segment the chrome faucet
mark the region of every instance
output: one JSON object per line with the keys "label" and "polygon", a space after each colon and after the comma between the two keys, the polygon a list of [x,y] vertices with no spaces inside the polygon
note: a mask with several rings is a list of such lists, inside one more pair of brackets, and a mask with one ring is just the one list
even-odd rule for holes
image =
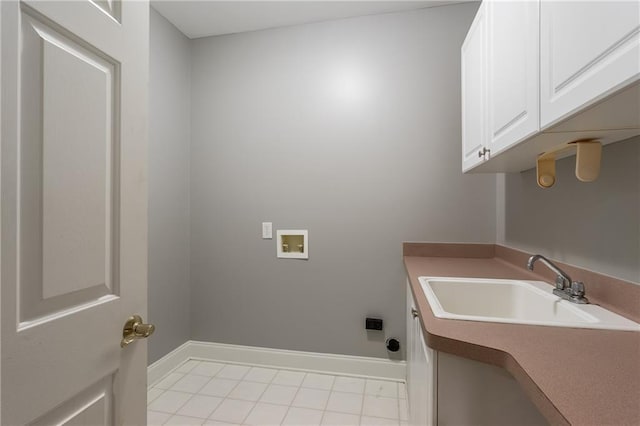
{"label": "chrome faucet", "polygon": [[564,299],[574,303],[583,304],[589,303],[588,299],[584,297],[585,293],[585,288],[583,283],[578,281],[573,281],[568,274],[561,270],[558,266],[542,255],[532,255],[527,262],[527,268],[533,272],[535,262],[539,260],[555,273],[556,273],[556,279],[555,283],[556,287],[553,291],[554,294]]}

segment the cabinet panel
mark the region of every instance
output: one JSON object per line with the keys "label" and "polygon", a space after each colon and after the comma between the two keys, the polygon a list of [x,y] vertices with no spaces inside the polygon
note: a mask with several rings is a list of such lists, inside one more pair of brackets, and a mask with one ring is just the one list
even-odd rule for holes
{"label": "cabinet panel", "polygon": [[415,400],[418,392],[415,388],[417,383],[414,379],[415,375],[415,349],[416,345],[415,332],[415,321],[411,313],[415,306],[408,280],[407,282],[406,297],[406,335],[407,348],[406,352],[407,360],[407,371],[406,375],[407,395],[410,413],[410,419],[414,419],[414,408],[416,404]]}
{"label": "cabinet panel", "polygon": [[497,367],[445,353],[438,352],[438,379],[437,383],[438,403],[438,425],[445,426],[471,425],[478,426],[511,426],[516,425],[539,426],[549,425],[546,420],[529,399],[515,380],[507,371]]}
{"label": "cabinet panel", "polygon": [[546,127],[640,79],[640,1],[562,2],[543,0],[541,4],[540,20],[541,78],[541,129]]}
{"label": "cabinet panel", "polygon": [[486,141],[486,85],[487,81],[486,64],[487,57],[486,28],[486,5],[484,2],[479,9],[462,46],[461,52],[462,128],[462,158],[463,172],[485,160],[477,154],[483,149]]}
{"label": "cabinet panel", "polygon": [[492,156],[532,135],[539,130],[539,77],[538,73],[539,51],[539,5],[538,1],[515,2],[489,1],[487,5],[487,17],[489,72],[487,101],[489,106],[489,124],[488,147]]}
{"label": "cabinet panel", "polygon": [[428,391],[429,384],[428,383],[429,376],[428,371],[428,364],[427,355],[422,342],[422,335],[419,324],[419,320],[416,319],[416,324],[418,324],[414,329],[415,352],[414,353],[414,369],[412,379],[415,383],[414,389],[415,393],[412,406],[410,407],[411,411],[411,418],[414,425],[423,425],[432,424],[428,422],[429,414],[432,410],[429,406]]}
{"label": "cabinet panel", "polygon": [[438,424],[436,416],[437,399],[436,390],[436,380],[437,352],[427,346],[418,320],[417,322],[418,356],[418,375],[421,379],[420,394],[422,405],[420,420],[420,425],[430,426]]}
{"label": "cabinet panel", "polygon": [[419,318],[412,315],[412,309],[416,309],[409,283],[407,283],[407,340],[408,344],[407,359],[407,388],[411,425],[430,426],[436,424],[436,377],[437,353],[426,345],[422,331]]}

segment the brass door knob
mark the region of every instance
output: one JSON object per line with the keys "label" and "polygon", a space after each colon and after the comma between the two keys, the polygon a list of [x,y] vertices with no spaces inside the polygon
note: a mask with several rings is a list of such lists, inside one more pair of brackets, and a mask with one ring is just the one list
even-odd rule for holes
{"label": "brass door knob", "polygon": [[149,337],[155,330],[155,326],[152,324],[144,324],[142,318],[138,315],[134,315],[129,317],[125,324],[123,328],[123,337],[121,341],[121,347],[123,348],[131,343],[135,340]]}

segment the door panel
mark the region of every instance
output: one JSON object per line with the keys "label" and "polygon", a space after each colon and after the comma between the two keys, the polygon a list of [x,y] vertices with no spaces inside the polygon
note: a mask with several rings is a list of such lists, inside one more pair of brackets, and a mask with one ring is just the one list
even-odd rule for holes
{"label": "door panel", "polygon": [[1,2],[2,81],[1,208],[2,240],[1,264],[2,296],[2,424],[144,424],[146,413],[146,343],[141,340],[121,350],[122,325],[131,314],[146,315],[146,184],[148,44],[148,3],[92,2],[87,0],[70,2]]}
{"label": "door panel", "polygon": [[44,76],[42,87],[42,115],[43,131],[42,150],[43,192],[42,196],[43,240],[43,297],[47,298],[100,285],[105,287],[105,291],[112,293],[112,227],[114,193],[118,183],[112,181],[112,153],[114,149],[113,128],[118,128],[112,117],[116,107],[113,94],[116,65],[90,51],[44,27],[39,33],[42,37],[41,49],[23,48],[23,55],[38,54],[43,58],[40,74]]}
{"label": "door panel", "polygon": [[65,403],[31,423],[32,426],[66,425],[71,426],[106,425],[113,424],[113,377],[109,376],[101,380]]}
{"label": "door panel", "polygon": [[18,172],[20,177],[20,231],[18,236],[20,248],[20,325],[42,317],[95,302],[101,297],[118,294],[117,271],[112,262],[118,256],[117,237],[117,225],[118,184],[113,172],[118,166],[112,161],[118,145],[113,131],[119,127],[113,117],[118,109],[115,93],[117,66],[42,22],[29,9],[21,11],[22,30],[20,99],[21,107],[20,167]]}

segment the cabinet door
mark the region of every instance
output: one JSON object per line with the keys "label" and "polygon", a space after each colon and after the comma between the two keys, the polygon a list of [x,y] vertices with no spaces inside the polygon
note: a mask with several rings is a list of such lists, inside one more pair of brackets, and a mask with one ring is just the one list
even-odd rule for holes
{"label": "cabinet door", "polygon": [[538,1],[515,2],[491,1],[487,5],[487,18],[489,71],[487,100],[488,104],[489,124],[488,146],[491,155],[495,155],[539,131],[539,5]]}
{"label": "cabinet door", "polygon": [[541,5],[541,129],[547,127],[579,109],[599,100],[632,82],[640,80],[640,1],[563,2],[542,0]]}
{"label": "cabinet door", "polygon": [[415,371],[416,367],[416,325],[417,321],[412,314],[412,310],[415,309],[415,305],[409,285],[407,280],[407,286],[406,309],[407,313],[406,317],[407,323],[407,375],[406,379],[407,387],[407,392],[410,414],[411,424],[416,424],[415,419],[415,414],[417,413],[418,405],[416,402],[418,392],[416,375]]}
{"label": "cabinet door", "polygon": [[414,352],[414,369],[412,379],[415,383],[414,390],[415,391],[412,415],[412,419],[415,425],[427,425],[428,410],[427,405],[427,364],[426,353],[423,349],[423,345],[420,339],[423,337],[420,328],[418,319],[416,317],[414,331],[414,339],[415,343]]}
{"label": "cabinet door", "polygon": [[420,318],[412,316],[412,309],[415,309],[415,304],[408,284],[407,289],[407,340],[408,344],[407,359],[407,388],[411,425],[427,426],[436,425],[436,384],[436,371],[437,361],[436,352],[426,346],[420,323]]}
{"label": "cabinet door", "polygon": [[486,84],[487,80],[486,65],[487,56],[486,29],[486,5],[483,1],[476,15],[461,49],[462,133],[462,170],[466,171],[485,160],[483,156],[478,154],[485,147],[486,135]]}
{"label": "cabinet door", "polygon": [[445,353],[439,352],[437,357],[438,361],[438,379],[437,383],[438,401],[438,424],[443,425],[504,426],[520,425],[541,426],[549,424],[540,413],[515,379],[505,369]]}
{"label": "cabinet door", "polygon": [[418,320],[416,321],[418,342],[417,349],[417,360],[418,370],[417,375],[421,378],[420,383],[421,384],[419,393],[421,400],[420,420],[419,425],[431,426],[437,424],[436,414],[437,400],[436,378],[437,352],[427,346]]}

